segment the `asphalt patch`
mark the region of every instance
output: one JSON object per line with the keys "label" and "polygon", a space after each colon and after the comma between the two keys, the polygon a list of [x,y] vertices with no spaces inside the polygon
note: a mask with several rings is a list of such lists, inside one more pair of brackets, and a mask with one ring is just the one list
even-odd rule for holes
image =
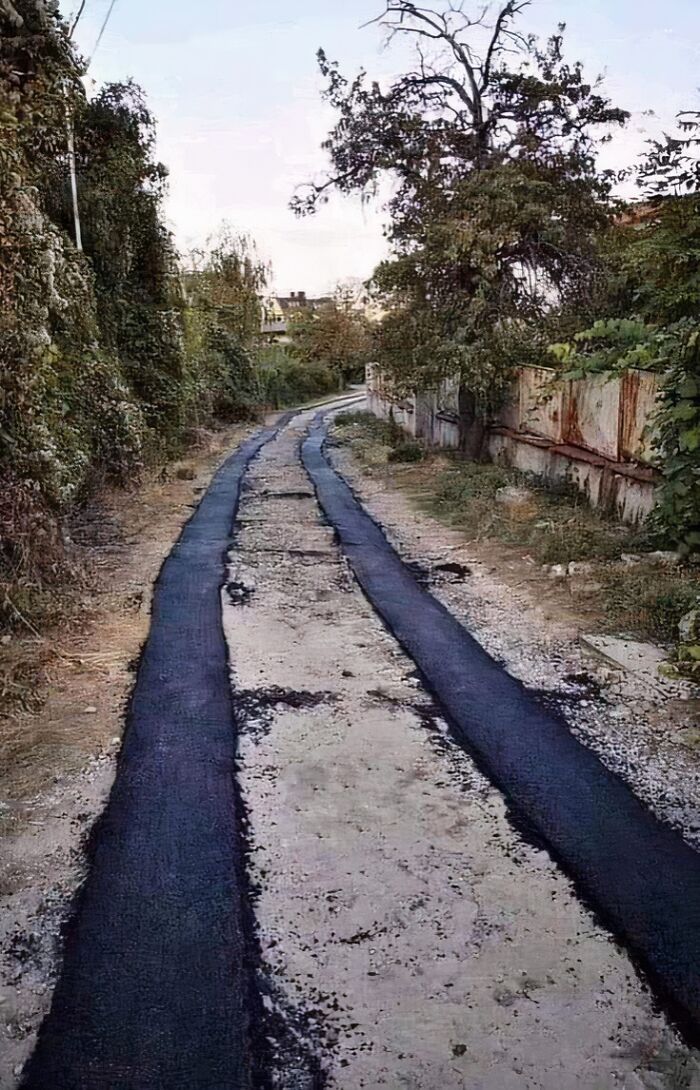
{"label": "asphalt patch", "polygon": [[572,878],[579,895],[625,944],[638,964],[642,966],[689,1041],[700,1040],[700,857],[674,829],[660,821],[609,768],[571,733],[563,716],[547,709],[499,665],[445,607],[420,584],[324,454],[323,414],[319,414],[301,448],[301,457],[329,523],[336,528],[342,548],[362,589],[388,628],[415,663],[426,686],[444,710],[457,740],[472,756],[482,771],[503,793],[512,812]]}
{"label": "asphalt patch", "polygon": [[165,1090],[169,1088],[247,1090],[262,1085],[257,1046],[261,1005],[255,981],[255,939],[243,858],[244,816],[235,779],[236,725],[230,690],[230,670],[221,617],[221,593],[241,482],[249,462],[290,416],[275,428],[262,429],[223,463],[164,564],[154,587],[151,625],[130,702],[115,782],[106,808],[91,836],[90,868],[67,926],[63,964],[50,1009],[22,1079],[22,1090]]}
{"label": "asphalt patch", "polygon": [[239,581],[230,581],[226,586],[226,592],[231,603],[236,606],[242,606],[248,604],[254,595],[255,589]]}
{"label": "asphalt patch", "polygon": [[277,686],[265,688],[245,690],[238,689],[234,690],[233,699],[234,711],[239,729],[257,741],[268,735],[276,712],[280,708],[297,710],[314,709],[320,705],[334,702],[337,698],[337,694],[329,691],[318,691],[298,690]]}

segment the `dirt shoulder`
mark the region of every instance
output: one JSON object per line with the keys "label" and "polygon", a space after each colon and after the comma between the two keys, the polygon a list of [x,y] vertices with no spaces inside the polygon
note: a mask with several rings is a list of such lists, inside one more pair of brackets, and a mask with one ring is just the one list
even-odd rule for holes
{"label": "dirt shoulder", "polygon": [[61,926],[84,870],[84,840],[94,820],[102,810],[112,783],[126,706],[140,652],[149,629],[152,586],[162,564],[222,459],[255,425],[238,425],[203,435],[199,447],[131,492],[108,492],[82,514],[72,531],[90,576],[78,592],[66,625],[41,634],[16,637],[0,651],[13,657],[14,676],[34,677],[29,708],[17,708],[0,721],[0,1090],[13,1086],[33,1043],[34,1034],[48,1006],[58,960]]}
{"label": "dirt shoulder", "polygon": [[492,655],[547,705],[561,712],[577,736],[628,783],[643,800],[696,846],[700,846],[700,693],[692,683],[620,670],[585,647],[585,635],[610,632],[610,617],[600,607],[599,593],[579,593],[579,583],[593,580],[590,572],[567,578],[552,574],[551,566],[536,562],[525,548],[490,539],[476,539],[462,528],[450,528],[426,511],[426,498],[444,461],[439,458],[408,465],[388,463],[386,449],[341,427],[333,432],[332,459],[405,559],[414,562],[416,573]]}

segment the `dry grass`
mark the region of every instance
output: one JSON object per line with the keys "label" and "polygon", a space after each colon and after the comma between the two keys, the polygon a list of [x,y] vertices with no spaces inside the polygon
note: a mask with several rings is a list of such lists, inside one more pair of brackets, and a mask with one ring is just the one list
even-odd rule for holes
{"label": "dry grass", "polygon": [[239,425],[198,437],[197,447],[177,464],[156,470],[131,493],[112,489],[76,514],[70,527],[70,568],[64,567],[57,578],[9,580],[0,589],[4,603],[4,627],[0,632],[0,799],[25,799],[45,788],[59,773],[78,768],[121,733],[123,707],[133,680],[132,668],[148,630],[151,589],[163,560],[222,457],[249,429]]}
{"label": "dry grass", "polygon": [[[688,565],[666,568],[644,560],[644,553],[662,546],[642,529],[634,529],[592,509],[578,491],[568,487],[554,488],[507,466],[468,462],[456,455],[427,453],[417,465],[393,467],[391,452],[404,440],[401,431],[365,413],[354,413],[339,419],[335,432],[335,441],[348,445],[363,465],[371,471],[382,471],[393,484],[407,491],[415,504],[447,526],[462,531],[471,542],[497,542],[540,565],[567,565],[573,561],[589,561],[593,567],[586,579],[595,587],[601,628],[671,645],[677,640],[679,619],[696,604],[700,595],[700,568]],[[528,503],[513,509],[497,501],[498,490],[512,484],[530,492]],[[630,555],[642,558],[630,564],[620,558]]]}

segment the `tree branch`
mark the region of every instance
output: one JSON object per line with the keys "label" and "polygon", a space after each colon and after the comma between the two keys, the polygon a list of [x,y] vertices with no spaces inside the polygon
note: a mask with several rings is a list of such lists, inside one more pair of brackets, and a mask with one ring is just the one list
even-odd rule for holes
{"label": "tree branch", "polygon": [[508,0],[497,16],[483,66],[482,70],[481,91],[485,91],[489,85],[492,65],[494,58],[497,54],[501,41],[501,37],[509,22],[523,10],[530,5],[531,0]]}

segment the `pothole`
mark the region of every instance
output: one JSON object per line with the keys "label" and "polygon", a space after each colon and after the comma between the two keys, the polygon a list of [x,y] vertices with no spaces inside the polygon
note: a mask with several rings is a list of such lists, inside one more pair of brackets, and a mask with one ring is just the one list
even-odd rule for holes
{"label": "pothole", "polygon": [[234,690],[234,711],[241,730],[245,732],[246,736],[256,740],[266,736],[269,732],[274,713],[279,708],[298,710],[313,709],[325,703],[334,703],[337,699],[337,693],[325,690],[320,691],[298,690],[276,686],[266,688],[242,690]]}

